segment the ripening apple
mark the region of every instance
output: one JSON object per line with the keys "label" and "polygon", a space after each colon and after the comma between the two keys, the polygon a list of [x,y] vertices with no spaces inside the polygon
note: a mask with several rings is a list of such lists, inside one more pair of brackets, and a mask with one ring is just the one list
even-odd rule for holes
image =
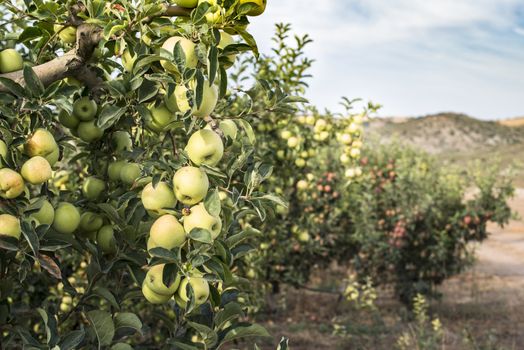
{"label": "ripening apple", "polygon": [[206,230],[211,233],[212,239],[216,239],[220,235],[222,227],[222,222],[220,217],[216,217],[209,214],[205,207],[203,203],[197,205],[192,207],[190,215],[184,217],[184,227],[185,231],[189,234],[194,228],[201,228]]}
{"label": "ripening apple", "polygon": [[97,241],[98,245],[104,253],[109,254],[113,254],[117,252],[116,240],[114,236],[114,231],[112,225],[106,225],[101,228],[98,232],[97,237]]}
{"label": "ripening apple", "polygon": [[93,121],[80,122],[77,129],[78,137],[85,142],[89,143],[98,140],[102,137],[104,133],[103,129],[100,128],[95,125],[95,120],[91,120]]}
{"label": "ripening apple", "polygon": [[21,175],[15,171],[7,168],[2,168],[4,169],[0,169],[0,197],[6,199],[12,199],[17,197],[21,195],[24,191],[24,181]]}
{"label": "ripening apple", "polygon": [[306,190],[309,186],[308,182],[305,180],[299,180],[296,185],[297,189],[302,190]]}
{"label": "ripening apple", "polygon": [[38,211],[31,214],[30,218],[36,221],[38,225],[50,225],[54,222],[55,211],[52,205],[48,200],[44,200],[41,207]]}
{"label": "ripening apple", "polygon": [[346,154],[342,154],[339,159],[342,164],[346,165],[350,163],[351,162],[351,158]]}
{"label": "ripening apple", "polygon": [[78,230],[84,233],[88,233],[95,232],[102,228],[102,227],[104,223],[104,219],[100,215],[93,212],[89,211],[85,212],[81,215]]}
{"label": "ripening apple", "polygon": [[224,149],[222,140],[216,132],[206,129],[202,129],[192,134],[188,141],[185,149],[191,161],[198,166],[203,165],[214,166],[218,164],[223,157]]}
{"label": "ripening apple", "polygon": [[248,16],[258,16],[262,14],[265,10],[267,2],[267,0],[239,0],[239,5],[247,4],[248,3],[256,5],[256,6],[247,13]]}
{"label": "ripening apple", "polygon": [[150,250],[158,247],[155,242],[150,238],[152,237],[149,237],[147,241],[147,251],[151,251]]}
{"label": "ripening apple", "polygon": [[122,65],[126,71],[131,72],[133,69],[134,64],[138,56],[137,54],[132,55],[130,49],[125,49],[121,57]]}
{"label": "ripening apple", "polygon": [[[178,108],[182,113],[186,113],[187,111],[192,110],[192,115],[200,118],[204,118],[210,115],[214,110],[218,101],[218,90],[216,86],[212,84],[210,84],[208,80],[204,80],[202,100],[199,108],[197,107],[196,98],[196,81],[194,79],[188,83],[189,87],[182,85],[178,85],[175,89],[175,94]],[[187,93],[191,90],[191,100]]]}
{"label": "ripening apple", "polygon": [[308,232],[304,231],[299,234],[298,239],[300,242],[304,242],[304,243],[309,241],[310,240],[310,236]]}
{"label": "ripening apple", "polygon": [[38,185],[48,181],[52,175],[52,170],[50,165],[48,161],[44,158],[40,156],[35,156],[26,161],[23,165],[21,169],[21,174],[24,179],[28,182],[34,185]]}
{"label": "ripening apple", "polygon": [[287,140],[291,138],[293,136],[291,132],[287,130],[283,130],[280,134],[280,137],[285,140]]}
{"label": "ripening apple", "polygon": [[23,59],[21,55],[17,51],[13,49],[6,49],[0,52],[0,73],[8,73],[21,70],[23,67]]}
{"label": "ripening apple", "polygon": [[340,142],[346,145],[348,145],[352,143],[352,137],[351,135],[347,133],[342,133],[344,134],[340,135]]}
{"label": "ripening apple", "polygon": [[178,289],[178,295],[181,300],[185,303],[189,302],[189,298],[187,294],[187,288],[188,284],[191,285],[194,295],[195,303],[197,306],[205,303],[208,299],[210,292],[208,281],[203,278],[199,276],[188,276],[182,280]]}
{"label": "ripening apple", "polygon": [[61,110],[58,116],[59,122],[64,126],[70,129],[75,129],[77,128],[80,121],[77,117],[72,114],[70,114],[66,111],[65,110]]}
{"label": "ripening apple", "polygon": [[176,204],[176,199],[173,191],[166,182],[160,182],[153,186],[153,183],[150,183],[144,187],[141,196],[142,203],[144,207],[150,215],[155,216],[165,214],[165,209],[173,209]]}
{"label": "ripening apple", "polygon": [[176,5],[186,8],[193,8],[197,7],[198,1],[199,0],[175,0],[174,3]]}
{"label": "ripening apple", "polygon": [[120,173],[120,180],[125,184],[131,185],[139,178],[141,173],[141,166],[135,163],[127,163],[122,166]]}
{"label": "ripening apple", "polygon": [[13,237],[19,239],[21,235],[21,228],[19,219],[12,215],[8,214],[0,214],[0,236],[6,236]]}
{"label": "ripening apple", "polygon": [[173,178],[173,182],[175,195],[178,201],[186,205],[193,205],[203,200],[207,193],[209,188],[209,180],[206,173],[202,170],[195,167],[187,166],[179,169],[175,174]]}
{"label": "ripening apple", "polygon": [[171,110],[164,104],[160,104],[158,107],[153,105],[149,107],[150,115],[150,119],[145,121],[146,126],[152,131],[158,132],[162,132],[167,131],[169,124],[175,120],[175,116]]}
{"label": "ripening apple", "polygon": [[295,161],[295,165],[300,168],[302,168],[306,166],[306,160],[305,160],[301,158],[297,158]]}
{"label": "ripening apple", "polygon": [[44,129],[37,129],[24,145],[24,150],[27,155],[31,157],[38,156],[46,157],[58,149],[58,146],[52,134],[48,131]]}
{"label": "ripening apple", "polygon": [[151,227],[150,232],[150,238],[155,247],[161,247],[169,250],[181,246],[185,243],[186,239],[186,234],[183,227],[175,216],[167,214],[162,216],[155,221]]}
{"label": "ripening apple", "polygon": [[62,42],[66,44],[71,44],[76,42],[76,34],[77,30],[76,27],[69,26],[63,29],[62,30],[63,26],[55,23],[54,27],[54,31],[59,34],[58,35]]}
{"label": "ripening apple", "polygon": [[132,151],[133,146],[133,142],[132,141],[131,136],[128,132],[124,131],[117,131],[113,133],[112,138],[112,142],[113,150],[118,153],[120,153],[126,151]]}
{"label": "ripening apple", "polygon": [[103,180],[93,176],[92,176],[85,179],[82,186],[82,192],[84,197],[88,200],[93,201],[97,200],[106,189],[106,185]]}
{"label": "ripening apple", "polygon": [[170,300],[172,296],[167,296],[158,294],[152,291],[144,281],[143,285],[142,286],[142,292],[147,301],[151,303],[152,304],[162,304],[166,303]]}
{"label": "ripening apple", "polygon": [[181,278],[178,274],[169,286],[165,285],[163,281],[163,275],[165,264],[160,264],[152,267],[147,273],[145,278],[145,282],[149,289],[155,293],[161,295],[169,296],[169,297],[173,296],[179,287]]}
{"label": "ripening apple", "polygon": [[298,137],[292,136],[287,140],[287,144],[289,148],[296,148],[300,143],[300,139]]}
{"label": "ripening apple", "polygon": [[97,105],[95,101],[86,96],[79,99],[74,102],[73,107],[73,114],[81,121],[85,122],[94,120],[96,116],[97,110]]}
{"label": "ripening apple", "polygon": [[217,0],[199,0],[198,2],[199,6],[202,3],[206,3],[210,4],[211,8],[211,12],[209,12],[205,15],[207,22],[207,23],[212,25],[217,23],[220,22],[220,21],[222,17],[221,13],[223,8],[219,5]]}
{"label": "ripening apple", "polygon": [[306,124],[310,125],[314,125],[316,120],[314,116],[310,115],[308,116],[307,116],[305,120]]}
{"label": "ripening apple", "polygon": [[60,202],[58,206],[55,211],[55,217],[52,225],[55,230],[60,233],[65,234],[70,234],[74,232],[79,226],[80,222],[80,212],[73,204],[65,202]]}
{"label": "ripening apple", "polygon": [[111,181],[120,181],[120,175],[122,168],[128,163],[125,161],[121,160],[119,161],[113,162],[108,165],[108,169],[107,170],[108,176]]}
{"label": "ripening apple", "polygon": [[[196,47],[194,43],[190,40],[186,38],[179,36],[174,36],[167,39],[163,44],[162,49],[173,55],[176,44],[179,43],[185,56],[185,63],[186,67],[191,68],[196,68],[198,62],[198,58],[196,52]],[[171,62],[167,60],[162,60],[161,63],[162,67],[167,71],[174,73],[178,73],[178,69],[176,65]]]}
{"label": "ripening apple", "polygon": [[8,154],[8,149],[6,143],[2,140],[0,140],[0,169],[2,168],[4,163],[3,159],[6,159]]}
{"label": "ripening apple", "polygon": [[350,156],[353,158],[358,158],[360,156],[361,152],[361,150],[357,148],[352,148],[350,152]]}

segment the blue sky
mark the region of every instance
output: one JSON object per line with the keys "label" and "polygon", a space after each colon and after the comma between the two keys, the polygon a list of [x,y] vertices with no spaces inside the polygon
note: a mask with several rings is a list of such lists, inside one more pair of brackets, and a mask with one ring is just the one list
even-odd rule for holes
{"label": "blue sky", "polygon": [[316,60],[312,72],[313,76],[307,96],[317,107],[338,111],[341,96],[371,100],[384,106],[380,114],[384,116],[417,116],[445,111],[461,112],[483,119],[496,119],[524,116],[524,0],[280,0],[269,0],[265,15],[253,19],[251,29],[264,53],[268,53],[271,46],[270,38],[276,22],[292,23],[295,34],[309,33],[315,41],[307,50],[308,56]]}

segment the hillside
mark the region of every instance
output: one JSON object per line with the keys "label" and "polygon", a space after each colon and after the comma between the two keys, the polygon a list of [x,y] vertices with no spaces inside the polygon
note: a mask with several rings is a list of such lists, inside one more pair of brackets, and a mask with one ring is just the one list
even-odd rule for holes
{"label": "hillside", "polygon": [[377,118],[370,121],[367,128],[367,135],[371,138],[379,137],[382,143],[394,140],[422,149],[434,154],[456,155],[483,152],[490,152],[503,148],[514,148],[524,144],[524,123],[518,123],[516,118],[513,123],[507,124],[503,122],[481,121],[462,114],[445,113],[415,118]]}

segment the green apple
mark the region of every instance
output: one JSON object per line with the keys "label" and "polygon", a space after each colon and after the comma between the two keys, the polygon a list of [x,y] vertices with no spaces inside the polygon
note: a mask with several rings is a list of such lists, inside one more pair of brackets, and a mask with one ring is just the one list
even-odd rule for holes
{"label": "green apple", "polygon": [[196,204],[204,199],[209,189],[209,180],[206,173],[202,170],[195,167],[187,166],[179,169],[175,174],[173,180],[174,190],[176,198],[182,203],[186,205],[192,205]]}
{"label": "green apple", "polygon": [[88,97],[82,97],[74,102],[73,107],[73,115],[81,121],[85,122],[94,120],[96,116],[97,110],[98,108],[96,102]]}
{"label": "green apple", "polygon": [[152,182],[146,185],[142,192],[141,197],[142,203],[144,207],[150,215],[155,216],[165,214],[165,209],[173,209],[176,204],[176,199],[173,191],[166,182],[160,182],[154,186]]}
{"label": "green apple", "polygon": [[298,239],[300,242],[304,242],[304,243],[309,241],[310,240],[310,236],[309,233],[304,231],[299,234]]}
{"label": "green apple", "polygon": [[296,148],[300,143],[300,139],[298,137],[292,136],[287,140],[287,144],[289,148]]}
{"label": "green apple", "polygon": [[52,134],[48,131],[44,129],[37,129],[24,145],[24,150],[27,155],[31,157],[38,156],[46,157],[58,149],[58,146]]}
{"label": "green apple", "polygon": [[59,38],[61,39],[63,43],[67,44],[71,44],[76,42],[76,34],[77,30],[76,27],[69,26],[63,29],[62,29],[64,26],[55,23],[54,28],[55,33],[58,33]]}
{"label": "green apple", "polygon": [[21,169],[21,174],[24,179],[28,182],[34,185],[38,185],[47,182],[52,176],[52,170],[50,165],[48,161],[44,158],[40,156],[35,156],[26,161],[23,165]]}
{"label": "green apple", "polygon": [[[218,48],[219,48],[223,50],[230,45],[236,44],[236,43],[233,37],[229,34],[225,32],[220,32],[220,40],[218,46],[217,44]],[[236,54],[229,54],[227,57],[228,63],[225,68],[232,66],[235,62],[236,58]]]}
{"label": "green apple", "polygon": [[6,236],[13,237],[19,239],[21,235],[21,228],[19,219],[9,214],[0,214],[0,236]]}
{"label": "green apple", "polygon": [[158,247],[155,242],[150,238],[152,237],[149,237],[147,241],[147,251],[151,251],[150,250]]}
{"label": "green apple", "polygon": [[17,51],[13,49],[6,49],[0,52],[0,73],[8,73],[21,70],[23,67],[23,59],[21,55]]}
{"label": "green apple", "polygon": [[267,2],[267,0],[239,0],[239,5],[247,4],[248,3],[256,5],[256,6],[247,13],[248,16],[258,16],[262,14],[265,10]]}
{"label": "green apple", "polygon": [[208,3],[212,6],[211,11],[213,12],[208,12],[205,16],[208,24],[214,24],[219,23],[222,17],[221,13],[222,7],[218,5],[218,1],[216,0],[198,0],[198,4],[204,3]]}
{"label": "green apple", "polygon": [[353,139],[351,135],[347,133],[342,133],[344,134],[340,135],[340,142],[346,145],[350,145],[352,143]]}
{"label": "green apple", "polygon": [[310,115],[308,116],[307,116],[305,120],[308,125],[314,125],[316,120],[316,118],[314,116]]}
{"label": "green apple", "polygon": [[59,203],[55,212],[55,217],[52,225],[55,230],[60,233],[65,234],[70,234],[74,232],[79,226],[80,222],[80,212],[73,204],[65,202]]}
{"label": "green apple", "polygon": [[40,225],[50,225],[54,222],[55,211],[52,205],[48,200],[44,200],[41,207],[38,211],[31,214],[30,218],[34,220]]}
{"label": "green apple", "polygon": [[192,134],[186,146],[185,150],[193,163],[199,166],[202,165],[214,166],[219,163],[223,156],[224,148],[222,140],[216,132],[206,129],[202,129]]}
{"label": "green apple", "polygon": [[238,128],[236,124],[233,120],[227,119],[229,120],[226,120],[220,121],[219,125],[220,131],[221,129],[225,136],[230,138],[234,140],[236,139],[238,132]]}
{"label": "green apple", "polygon": [[48,162],[52,168],[58,161],[60,156],[60,151],[58,147],[53,151],[53,152],[48,155],[44,157]]}
{"label": "green apple", "polygon": [[121,160],[119,161],[113,162],[108,165],[107,173],[110,180],[115,182],[120,180],[121,179],[120,175],[122,168],[128,163],[125,161]]}
{"label": "green apple", "polygon": [[280,134],[280,137],[285,140],[287,140],[291,138],[293,136],[291,132],[287,130],[283,130]]}
{"label": "green apple", "polygon": [[147,127],[151,130],[157,132],[162,132],[167,131],[169,124],[175,120],[175,116],[171,110],[167,108],[165,104],[161,104],[158,106],[151,105],[149,109],[150,113],[150,119],[145,121]]}
{"label": "green apple", "polygon": [[122,62],[122,65],[126,71],[131,72],[133,69],[134,64],[138,56],[137,54],[131,55],[131,51],[129,49],[125,49],[123,53],[121,58]]}
{"label": "green apple", "polygon": [[125,184],[132,185],[140,176],[141,172],[141,168],[138,164],[134,163],[126,163],[126,164],[122,166],[122,168],[120,172],[120,180]]}
{"label": "green apple", "polygon": [[4,163],[3,159],[6,159],[8,154],[8,149],[6,143],[2,140],[0,140],[0,169],[2,168]]}
{"label": "green apple", "polygon": [[100,128],[95,125],[95,120],[91,120],[93,121],[80,122],[77,129],[78,137],[85,142],[89,143],[98,140],[102,137],[104,133],[103,129]]}
{"label": "green apple", "polygon": [[309,187],[309,183],[305,180],[299,180],[296,185],[297,189],[301,190],[305,190]]}
{"label": "green apple", "polygon": [[106,189],[106,185],[104,181],[96,177],[92,176],[85,179],[82,186],[82,192],[84,197],[88,200],[93,201],[97,200]]}
{"label": "green apple", "polygon": [[155,293],[161,295],[169,296],[170,297],[174,295],[178,288],[180,284],[180,277],[178,274],[169,286],[166,286],[163,281],[163,275],[165,264],[160,264],[152,267],[147,273],[145,278],[145,282],[149,289]]}
{"label": "green apple", "polygon": [[[200,118],[204,118],[210,115],[214,110],[218,101],[218,88],[214,85],[210,84],[208,80],[204,80],[202,103],[198,109],[195,98],[196,100],[196,81],[193,80],[188,83],[189,87],[182,85],[177,85],[175,91],[177,106],[182,113],[186,113],[187,111],[192,110],[192,115]],[[187,96],[191,88],[191,97]]]}
{"label": "green apple", "polygon": [[112,254],[116,253],[117,249],[116,242],[114,235],[114,231],[112,225],[106,225],[101,228],[98,232],[97,237],[97,242],[99,246],[103,252],[108,254]]}
{"label": "green apple", "polygon": [[184,227],[185,231],[189,234],[194,228],[200,228],[205,229],[210,232],[213,239],[215,239],[220,235],[222,227],[222,222],[220,217],[216,217],[209,214],[205,207],[203,203],[197,205],[192,207],[190,215],[184,217]]}
{"label": "green apple", "polygon": [[72,114],[70,114],[66,111],[65,110],[61,110],[58,116],[59,122],[64,126],[70,129],[75,129],[77,128],[80,121],[77,117]]}
{"label": "green apple", "polygon": [[346,154],[342,154],[339,159],[342,164],[346,165],[351,163],[351,157]]}
{"label": "green apple", "polygon": [[[174,36],[167,39],[163,44],[162,49],[173,55],[176,44],[179,43],[184,53],[185,57],[185,63],[186,67],[191,68],[196,68],[198,62],[198,58],[196,52],[196,47],[194,43],[190,40],[186,38],[179,36]],[[174,73],[178,73],[178,69],[176,65],[171,62],[167,60],[162,60],[161,63],[162,67],[167,71]]]}
{"label": "green apple", "polygon": [[170,300],[172,296],[167,296],[159,294],[156,293],[151,290],[144,281],[144,282],[142,286],[142,292],[147,301],[151,303],[152,304],[164,304],[166,303]]}
{"label": "green apple", "polygon": [[169,250],[173,248],[182,246],[186,240],[186,234],[183,227],[175,216],[171,215],[163,215],[155,221],[151,227],[150,232],[150,238],[155,247],[161,247]]}
{"label": "green apple", "polygon": [[124,131],[115,131],[112,136],[112,140],[113,150],[118,153],[126,151],[132,151],[133,146],[133,142],[132,141],[131,136],[128,132]]}
{"label": "green apple", "polygon": [[7,168],[2,168],[4,169],[0,169],[0,197],[6,199],[12,199],[17,197],[21,195],[24,191],[24,181],[21,175],[15,171]]}
{"label": "green apple", "polygon": [[302,168],[306,166],[306,160],[305,160],[301,158],[297,158],[295,161],[295,165],[300,168]]}
{"label": "green apple", "polygon": [[178,289],[178,295],[181,300],[185,303],[189,302],[189,298],[187,294],[187,288],[188,284],[192,287],[194,295],[196,306],[201,305],[205,303],[208,299],[210,292],[208,281],[203,278],[199,276],[188,276],[182,280]]}
{"label": "green apple", "polygon": [[96,232],[97,231],[103,226],[104,220],[101,215],[88,211],[82,214],[80,218],[80,221],[78,229],[80,231],[84,233]]}
{"label": "green apple", "polygon": [[176,5],[186,8],[193,8],[197,7],[198,1],[199,0],[175,0],[174,3]]}

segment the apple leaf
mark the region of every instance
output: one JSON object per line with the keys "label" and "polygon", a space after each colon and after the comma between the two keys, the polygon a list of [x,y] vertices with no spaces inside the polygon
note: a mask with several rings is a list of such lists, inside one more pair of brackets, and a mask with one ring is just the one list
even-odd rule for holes
{"label": "apple leaf", "polygon": [[254,325],[246,326],[236,327],[230,330],[224,337],[217,349],[219,349],[225,344],[234,340],[249,337],[271,337],[267,330],[261,326],[256,324],[252,324]]}
{"label": "apple leaf", "polygon": [[193,228],[189,234],[189,238],[195,241],[202,242],[200,243],[212,244],[213,242],[212,236],[210,232],[208,230],[200,228]]}
{"label": "apple leaf", "polygon": [[98,119],[97,117],[96,125],[102,129],[106,129],[110,127],[116,123],[126,112],[126,108],[121,108],[117,106],[111,105],[105,105],[101,110]]}
{"label": "apple leaf", "polygon": [[111,350],[133,350],[133,346],[132,348],[129,344],[123,343],[115,343],[111,348]]}
{"label": "apple leaf", "polygon": [[87,312],[87,317],[96,335],[99,344],[99,348],[110,344],[114,336],[115,332],[115,328],[113,320],[110,313],[105,311],[99,310],[95,310]]}
{"label": "apple leaf", "polygon": [[124,312],[126,313],[119,313],[115,315],[114,320],[115,325],[115,329],[124,328],[130,328],[142,333],[142,323],[138,316],[136,314],[128,312]]}
{"label": "apple leaf", "polygon": [[228,321],[235,319],[244,317],[244,313],[241,306],[237,303],[233,302],[225,305],[224,309],[220,311],[216,314],[214,322],[217,329],[221,329],[225,326]]}
{"label": "apple leaf", "polygon": [[41,308],[37,308],[37,312],[39,313],[43,320],[45,325],[46,335],[46,339],[47,343],[50,347],[54,347],[58,342],[59,339],[57,327],[57,321],[54,315],[50,315],[48,312]]}
{"label": "apple leaf", "polygon": [[26,89],[30,92],[32,96],[37,97],[41,96],[43,94],[44,90],[44,86],[40,79],[31,67],[27,65],[25,65],[23,71],[24,78],[26,86]]}
{"label": "apple leaf", "polygon": [[83,330],[77,330],[69,333],[66,336],[62,337],[62,339],[58,346],[62,350],[71,350],[76,349],[78,345],[82,342],[85,336],[85,331]]}
{"label": "apple leaf", "polygon": [[212,84],[214,83],[217,74],[218,64],[218,51],[216,46],[212,46],[209,51],[208,58],[208,69],[209,83]]}
{"label": "apple leaf", "polygon": [[213,216],[217,217],[220,215],[221,211],[221,204],[220,197],[218,191],[218,189],[210,190],[204,202],[205,207],[208,213]]}

